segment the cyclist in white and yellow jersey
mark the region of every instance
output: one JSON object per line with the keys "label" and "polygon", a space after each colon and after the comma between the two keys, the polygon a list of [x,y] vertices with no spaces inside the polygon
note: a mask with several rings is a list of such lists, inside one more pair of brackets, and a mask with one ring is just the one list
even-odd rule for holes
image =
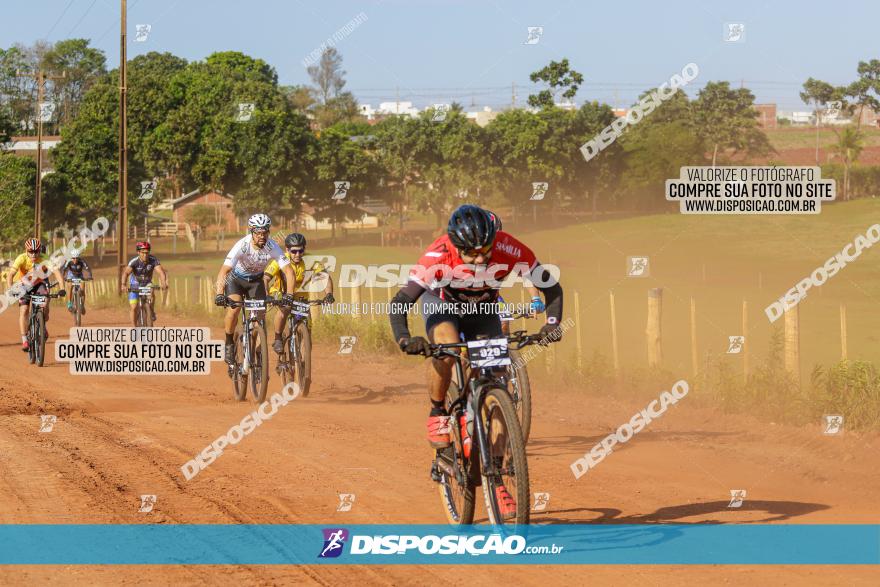
{"label": "cyclist in white and yellow jersey", "polygon": [[[304,284],[318,275],[326,276],[327,283],[324,289],[323,303],[330,304],[334,302],[332,277],[327,273],[324,266],[317,261],[307,270],[303,257],[306,247],[306,238],[301,233],[291,233],[285,238],[286,258],[290,263],[295,277],[294,284],[295,297],[300,300],[308,299],[305,292],[298,291]],[[277,295],[286,284],[286,280],[277,262],[273,260],[266,268],[264,272],[264,281],[269,295]],[[275,336],[272,349],[278,354],[283,353],[283,346],[282,335],[285,322],[290,311],[290,307],[280,306],[275,319]]]}

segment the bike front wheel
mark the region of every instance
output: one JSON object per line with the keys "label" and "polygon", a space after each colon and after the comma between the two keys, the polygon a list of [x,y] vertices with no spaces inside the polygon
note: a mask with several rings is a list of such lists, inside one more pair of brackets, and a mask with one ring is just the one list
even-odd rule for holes
{"label": "bike front wheel", "polygon": [[82,301],[81,297],[82,295],[79,289],[74,289],[72,298],[72,302],[74,310],[74,316],[75,326],[79,327],[82,323]]}
{"label": "bike front wheel", "polygon": [[[520,525],[529,523],[530,507],[529,481],[525,445],[514,405],[508,391],[500,387],[494,387],[485,393],[481,416],[489,455],[490,469],[482,471],[483,481],[483,491],[490,523],[494,525],[510,524]],[[513,499],[513,504],[509,504],[509,498]]]}
{"label": "bike front wheel", "polygon": [[311,354],[312,346],[310,330],[305,322],[302,321],[297,324],[294,339],[297,346],[296,359],[296,380],[303,397],[307,397],[310,391],[311,377]]}
{"label": "bike front wheel", "polygon": [[250,338],[251,342],[250,385],[252,393],[256,402],[261,403],[265,401],[268,387],[268,366],[269,360],[268,345],[264,326],[261,323],[257,322],[252,325]]}
{"label": "bike front wheel", "polygon": [[41,367],[44,365],[46,339],[45,334],[45,316],[42,310],[38,310],[36,314],[34,322],[35,324],[35,337],[34,341],[35,363]]}
{"label": "bike front wheel", "polygon": [[508,389],[513,399],[518,418],[520,424],[524,443],[527,443],[529,439],[531,422],[532,402],[530,384],[528,373],[524,364],[520,364],[520,357],[519,352],[511,349],[510,353],[511,365],[507,367],[507,371]]}
{"label": "bike front wheel", "polygon": [[234,339],[235,343],[235,363],[233,366],[233,378],[234,396],[237,401],[245,401],[247,397],[248,377],[248,373],[242,369],[245,359],[245,343],[243,329],[239,326],[236,330]]}

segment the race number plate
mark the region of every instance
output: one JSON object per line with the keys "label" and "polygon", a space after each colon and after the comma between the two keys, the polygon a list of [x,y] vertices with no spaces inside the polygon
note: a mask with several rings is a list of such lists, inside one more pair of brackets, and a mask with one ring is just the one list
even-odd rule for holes
{"label": "race number plate", "polygon": [[508,351],[508,342],[506,338],[476,340],[467,342],[469,359],[472,366],[477,368],[510,365],[511,362]]}
{"label": "race number plate", "polygon": [[303,302],[295,301],[293,303],[292,310],[295,315],[303,317],[308,317],[310,308],[308,304]]}
{"label": "race number plate", "polygon": [[71,284],[75,286],[77,286],[81,285],[82,281],[82,279],[78,278],[71,278],[70,281]]}
{"label": "race number plate", "polygon": [[245,299],[245,306],[246,310],[253,312],[259,312],[265,310],[265,300],[261,299]]}
{"label": "race number plate", "polygon": [[512,312],[506,310],[502,308],[499,312],[499,317],[502,322],[513,321],[514,319]]}
{"label": "race number plate", "polygon": [[41,306],[45,306],[47,300],[46,296],[40,295],[31,295],[31,301],[32,305],[40,307]]}
{"label": "race number plate", "polygon": [[152,295],[152,287],[146,286],[142,287],[139,287],[139,295],[144,297],[148,297]]}

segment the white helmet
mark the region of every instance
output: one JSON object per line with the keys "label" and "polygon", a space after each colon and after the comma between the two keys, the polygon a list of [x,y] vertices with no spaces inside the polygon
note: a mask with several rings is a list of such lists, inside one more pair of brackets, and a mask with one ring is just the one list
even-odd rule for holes
{"label": "white helmet", "polygon": [[271,225],[271,219],[267,215],[260,213],[251,216],[248,221],[248,225],[251,230],[258,229],[268,229]]}
{"label": "white helmet", "polygon": [[80,252],[78,249],[71,249],[70,253],[70,257],[73,258],[79,258],[81,253]]}

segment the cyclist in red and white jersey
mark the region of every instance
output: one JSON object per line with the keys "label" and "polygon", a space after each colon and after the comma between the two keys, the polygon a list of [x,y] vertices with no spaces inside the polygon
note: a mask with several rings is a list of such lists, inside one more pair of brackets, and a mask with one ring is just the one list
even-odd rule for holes
{"label": "cyclist in red and white jersey", "polygon": [[[273,240],[269,239],[271,220],[266,214],[254,214],[248,219],[249,234],[237,242],[230,250],[218,274],[215,289],[215,304],[219,306],[226,305],[226,298],[236,301],[241,301],[243,296],[252,299],[265,299],[267,295],[263,280],[264,271],[272,260],[276,261],[285,276],[286,292],[283,296],[284,303],[292,304],[294,300],[295,275],[289,260],[280,246]],[[225,359],[228,364],[234,362],[234,331],[240,308],[228,307],[224,320],[225,340]]]}
{"label": "cyclist in red and white jersey", "polygon": [[[460,333],[464,334],[466,340],[472,340],[481,335],[502,336],[501,322],[494,308],[501,282],[512,272],[522,276],[528,276],[545,298],[547,319],[540,333],[557,341],[561,337],[560,322],[562,315],[563,293],[560,284],[539,262],[532,251],[524,244],[506,232],[499,231],[494,214],[473,205],[464,205],[453,211],[446,233],[431,244],[411,272],[409,281],[392,300],[390,319],[394,337],[402,350],[409,354],[428,354],[429,342],[424,337],[411,337],[407,324],[407,314],[416,301],[420,301],[429,339],[436,344],[460,342]],[[452,358],[434,360],[428,383],[431,405],[427,426],[429,443],[436,448],[449,447],[450,440],[448,424],[449,418],[444,406],[446,391],[451,380]],[[481,304],[485,311],[468,310],[463,304]]]}

